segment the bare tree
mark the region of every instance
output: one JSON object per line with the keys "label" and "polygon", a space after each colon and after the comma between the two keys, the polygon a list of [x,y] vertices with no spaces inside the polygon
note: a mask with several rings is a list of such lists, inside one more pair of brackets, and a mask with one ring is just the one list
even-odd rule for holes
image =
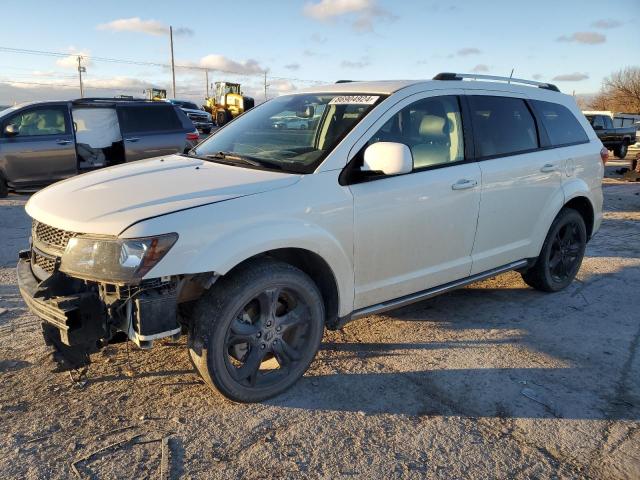
{"label": "bare tree", "polygon": [[590,108],[598,110],[607,110],[630,113],[640,113],[640,67],[627,67],[613,73],[603,81],[603,86],[600,92],[594,97],[590,103]]}

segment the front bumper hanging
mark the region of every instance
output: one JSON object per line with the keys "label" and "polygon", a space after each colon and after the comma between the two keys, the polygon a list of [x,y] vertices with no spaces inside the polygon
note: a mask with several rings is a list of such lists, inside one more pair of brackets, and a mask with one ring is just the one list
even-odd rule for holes
{"label": "front bumper hanging", "polygon": [[141,347],[151,347],[153,340],[180,333],[181,328],[177,318],[177,290],[176,282],[163,282],[152,280],[135,287],[120,287],[110,284],[84,281],[70,277],[56,269],[50,276],[42,281],[38,280],[32,270],[30,251],[21,251],[19,257],[17,272],[20,293],[31,312],[43,320],[43,331],[51,332],[53,327],[58,331],[60,342],[67,346],[89,346],[94,347],[98,344],[106,343],[114,337],[117,332],[123,332],[133,341]]}

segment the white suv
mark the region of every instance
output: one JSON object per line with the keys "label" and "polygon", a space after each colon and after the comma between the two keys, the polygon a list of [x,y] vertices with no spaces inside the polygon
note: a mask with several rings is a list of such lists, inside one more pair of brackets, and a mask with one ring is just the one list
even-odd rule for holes
{"label": "white suv", "polygon": [[[106,343],[130,339],[144,349],[160,338],[187,332],[189,354],[204,380],[231,399],[244,402],[259,401],[282,392],[303,375],[319,348],[324,328],[337,329],[347,321],[424,299],[509,270],[518,270],[530,286],[550,293],[566,287],[578,272],[587,242],[601,224],[603,166],[607,153],[571,97],[560,93],[554,85],[498,77],[440,74],[430,81],[342,82],[275,98],[237,118],[185,155],[170,155],[110,168],[60,182],[32,196],[25,209],[33,219],[32,249],[20,253],[18,271],[21,293],[32,311],[43,319],[44,338],[78,360]],[[306,129],[277,129],[277,119],[295,116],[308,124]]]}

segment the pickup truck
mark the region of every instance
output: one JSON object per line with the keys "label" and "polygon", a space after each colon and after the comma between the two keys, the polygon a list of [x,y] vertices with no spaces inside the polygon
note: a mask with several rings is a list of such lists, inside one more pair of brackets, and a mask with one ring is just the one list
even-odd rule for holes
{"label": "pickup truck", "polygon": [[586,113],[585,115],[596,133],[598,137],[606,148],[613,151],[615,156],[620,159],[624,159],[627,155],[629,146],[636,143],[636,129],[634,126],[617,128],[614,127],[611,116],[604,114],[596,114]]}

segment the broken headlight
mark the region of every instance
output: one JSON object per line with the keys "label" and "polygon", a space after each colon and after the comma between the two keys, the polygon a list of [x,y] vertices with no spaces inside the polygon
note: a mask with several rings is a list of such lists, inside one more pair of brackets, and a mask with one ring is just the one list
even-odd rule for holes
{"label": "broken headlight", "polygon": [[70,238],[62,258],[60,270],[72,276],[88,279],[99,280],[112,283],[138,283],[164,256],[179,238],[176,232],[159,236],[130,239],[115,239],[93,238],[89,236],[81,236]]}

